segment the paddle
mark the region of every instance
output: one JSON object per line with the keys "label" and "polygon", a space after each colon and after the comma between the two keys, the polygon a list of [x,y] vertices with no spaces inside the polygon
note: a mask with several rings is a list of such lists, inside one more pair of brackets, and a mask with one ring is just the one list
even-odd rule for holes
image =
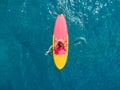
{"label": "paddle", "polygon": [[72,42],[70,43],[69,44],[69,45],[74,44],[76,44],[82,41],[84,41],[86,44],[86,39],[84,37],[80,37],[78,38]]}
{"label": "paddle", "polygon": [[[82,41],[84,41],[86,44],[86,39],[84,37],[80,37],[78,38],[72,42],[66,45],[69,45],[76,44]],[[46,51],[45,55],[48,55],[49,52],[52,52],[51,48],[53,47],[51,45],[50,48]]]}

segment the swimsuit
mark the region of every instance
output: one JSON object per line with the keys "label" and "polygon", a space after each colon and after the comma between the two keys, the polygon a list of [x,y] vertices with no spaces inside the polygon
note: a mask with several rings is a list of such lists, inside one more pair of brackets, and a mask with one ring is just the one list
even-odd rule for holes
{"label": "swimsuit", "polygon": [[65,54],[66,52],[65,48],[64,47],[60,47],[60,48],[54,50],[54,53],[57,54]]}

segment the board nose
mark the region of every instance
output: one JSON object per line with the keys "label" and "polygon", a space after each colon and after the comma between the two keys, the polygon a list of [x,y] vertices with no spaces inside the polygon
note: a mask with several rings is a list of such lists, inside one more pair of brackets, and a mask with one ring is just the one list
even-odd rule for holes
{"label": "board nose", "polygon": [[65,16],[63,14],[59,14],[59,16]]}

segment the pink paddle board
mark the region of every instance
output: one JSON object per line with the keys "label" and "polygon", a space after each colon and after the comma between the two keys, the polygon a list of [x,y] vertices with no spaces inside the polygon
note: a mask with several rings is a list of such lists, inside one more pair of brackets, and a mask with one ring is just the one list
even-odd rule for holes
{"label": "pink paddle board", "polygon": [[[56,19],[54,27],[53,38],[53,47],[54,45],[53,50],[53,54],[54,62],[57,68],[61,70],[65,65],[67,61],[68,51],[68,31],[66,22],[65,18],[63,14],[59,14]],[[66,42],[66,46],[65,49],[61,49],[57,51],[55,51],[55,45],[57,45],[58,41]]]}

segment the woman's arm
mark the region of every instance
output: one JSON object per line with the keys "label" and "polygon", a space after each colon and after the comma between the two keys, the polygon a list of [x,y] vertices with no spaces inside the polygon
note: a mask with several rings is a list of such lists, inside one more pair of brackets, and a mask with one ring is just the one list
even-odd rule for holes
{"label": "woman's arm", "polygon": [[53,47],[53,46],[52,44],[46,52],[45,55],[49,55],[48,54],[51,50]]}

